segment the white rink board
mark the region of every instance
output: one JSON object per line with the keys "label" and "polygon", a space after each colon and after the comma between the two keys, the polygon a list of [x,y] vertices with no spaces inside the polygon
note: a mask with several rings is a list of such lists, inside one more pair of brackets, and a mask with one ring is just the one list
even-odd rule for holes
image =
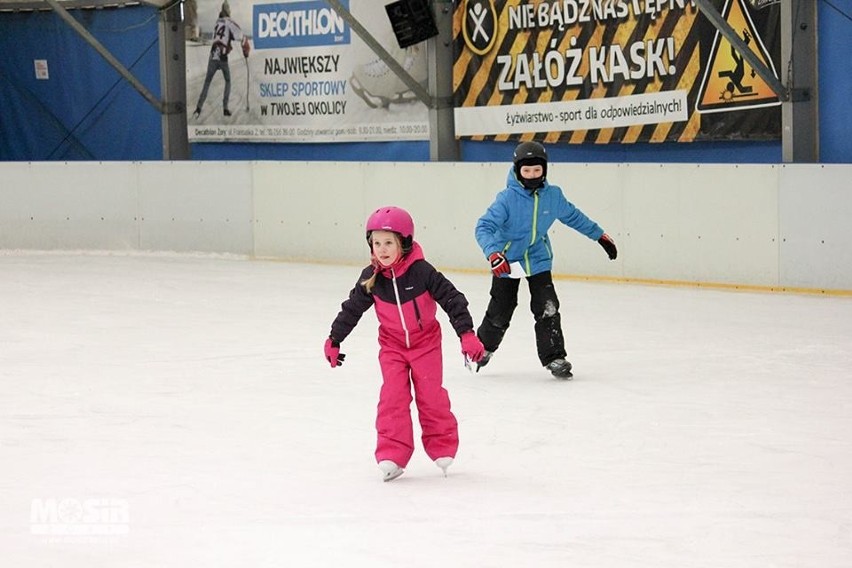
{"label": "white rink board", "polygon": [[110,162],[32,163],[3,163],[1,170],[3,182],[0,186],[0,247],[7,249],[83,250],[88,249],[130,250],[139,249],[139,224],[137,218],[138,187],[135,168],[127,163]]}
{"label": "white rink board", "polygon": [[399,205],[411,212],[415,222],[415,237],[420,243],[428,260],[438,267],[481,268],[487,265],[474,237],[474,227],[479,216],[485,211],[495,191],[495,182],[500,179],[498,187],[502,187],[504,176],[494,179],[493,169],[481,164],[444,164],[436,170],[434,164],[412,163],[399,163],[387,168],[374,163],[365,169],[366,189],[365,200],[371,212],[382,205]]}
{"label": "white rink board", "polygon": [[251,200],[252,164],[247,162],[145,162],[136,164],[139,179],[140,245],[141,250],[166,250],[252,255],[252,215]]}
{"label": "white rink board", "polygon": [[626,217],[625,256],[630,258],[630,276],[638,278],[759,285],[778,284],[777,236],[778,232],[777,185],[777,167],[769,165],[751,165],[745,166],[678,164],[632,164],[626,167],[624,208]]}
{"label": "white rink board", "polygon": [[851,289],[852,283],[852,204],[852,168],[841,165],[822,165],[816,166],[786,165],[781,167],[782,174],[779,189],[781,236],[780,244],[781,280],[790,286],[799,287],[833,288]]}
{"label": "white rink board", "polygon": [[548,167],[548,178],[563,189],[566,198],[602,227],[616,241],[621,259],[616,262],[610,262],[602,248],[594,241],[558,223],[551,227],[549,234],[554,255],[554,274],[580,274],[613,277],[623,277],[630,257],[631,244],[626,235],[623,203],[625,166],[617,164],[551,163]]}
{"label": "white rink board", "polygon": [[432,164],[408,163],[333,162],[320,164],[300,162],[260,162],[255,164],[254,184],[255,236],[255,254],[259,257],[365,264],[370,260],[365,238],[365,221],[371,212],[384,205],[396,205],[408,209],[414,216],[416,237],[423,247],[429,260],[437,265],[457,267],[478,267],[482,257],[473,237],[473,229],[477,219],[489,204],[495,187],[502,187],[506,175],[494,176],[495,168],[486,164],[442,164],[440,176]]}
{"label": "white rink board", "polygon": [[[378,206],[393,204],[410,209],[416,221],[416,234],[429,260],[439,268],[486,271],[488,266],[474,239],[474,224],[505,183],[509,163],[241,162],[49,163],[1,163],[0,249],[123,250],[228,253],[260,257],[364,265],[369,257],[364,239],[364,220]],[[852,253],[847,245],[852,239],[852,193],[848,189],[852,168],[847,165],[586,164],[551,163],[549,179],[563,188],[567,197],[615,238],[620,252],[617,262],[608,261],[599,245],[558,224],[551,229],[555,274],[760,286],[852,290]]]}
{"label": "white rink board", "polygon": [[260,162],[254,164],[254,175],[255,255],[262,258],[281,258],[291,260],[300,260],[360,262],[367,259],[365,239],[357,238],[362,229],[366,212],[363,202],[363,184],[356,164],[289,162]]}

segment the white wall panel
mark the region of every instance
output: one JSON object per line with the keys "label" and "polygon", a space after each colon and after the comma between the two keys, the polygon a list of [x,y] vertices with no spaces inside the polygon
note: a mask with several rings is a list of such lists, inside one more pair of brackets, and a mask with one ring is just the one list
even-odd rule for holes
{"label": "white wall panel", "polygon": [[410,211],[415,220],[415,237],[421,244],[429,261],[438,267],[467,268],[485,268],[484,258],[474,238],[474,229],[477,218],[484,212],[497,190],[503,187],[502,182],[495,182],[493,168],[486,164],[443,164],[437,169],[434,164],[414,163],[397,163],[383,169],[379,164],[366,164],[364,172],[366,209],[370,212],[383,205],[397,205]]}
{"label": "white wall panel", "polygon": [[776,187],[778,170],[773,166],[757,165],[742,166],[678,164],[630,164],[626,170],[624,202],[630,261],[626,276],[641,278],[761,285],[776,285],[778,280],[777,239],[778,231]]}
{"label": "white wall panel", "polygon": [[683,171],[670,170],[664,173],[664,167],[659,164],[631,164],[625,166],[622,181],[624,192],[624,225],[626,248],[621,262],[629,264],[630,270],[626,273],[637,278],[664,279],[689,279],[694,277],[694,269],[689,262],[689,256],[681,236],[682,226],[681,181],[674,178],[678,174],[683,175]]}
{"label": "white wall panel", "polygon": [[252,251],[252,164],[247,162],[145,162],[137,164],[139,180],[140,249],[147,250],[216,252],[251,255]]}
{"label": "white wall panel", "polygon": [[[504,186],[510,163],[241,162],[51,163],[0,163],[0,247],[31,249],[158,250],[230,253],[310,261],[365,264],[369,257],[364,235],[365,218],[378,206],[392,204],[410,209],[416,221],[416,235],[431,262],[442,269],[488,269],[474,236],[475,223]],[[612,235],[619,246],[619,259],[611,263],[596,243],[557,223],[550,232],[555,254],[554,273],[727,284],[852,290],[852,167],[845,165],[800,165],[590,164],[552,163],[549,179],[564,188],[565,196]]]}
{"label": "white wall panel", "polygon": [[497,193],[504,188],[508,167],[506,163],[449,164],[448,174],[446,183],[443,176],[428,175],[433,187],[445,188],[447,192],[444,203],[429,232],[430,247],[426,252],[436,265],[448,268],[452,267],[482,270],[488,270],[487,260],[475,239],[475,228],[478,218],[482,216],[493,201]]}
{"label": "white wall panel", "polygon": [[783,230],[781,234],[781,282],[784,286],[829,289],[852,289],[852,168],[841,165],[786,165],[781,167],[781,177],[779,187],[780,215]]}
{"label": "white wall panel", "polygon": [[551,163],[548,169],[548,181],[561,187],[566,198],[605,230],[613,238],[619,250],[619,259],[611,262],[598,243],[558,222],[553,225],[549,233],[554,253],[554,274],[591,275],[621,277],[626,263],[630,257],[631,242],[624,233],[623,198],[623,185],[624,167],[620,165]]}
{"label": "white wall panel", "polygon": [[688,257],[683,259],[684,265],[693,267],[691,280],[710,282],[772,286],[778,283],[778,260],[777,167],[770,165],[712,165],[666,165],[663,169],[666,175],[678,181],[681,193],[681,249]]}
{"label": "white wall panel", "polygon": [[[497,193],[505,187],[507,165],[503,163],[448,164],[448,176],[427,174],[431,187],[443,192],[442,205],[435,213],[424,234],[428,246],[427,255],[434,264],[443,268],[458,268],[484,270],[488,268],[487,260],[475,239],[475,223],[493,201]],[[423,197],[426,201],[433,192],[426,192]]]}
{"label": "white wall panel", "polygon": [[136,215],[137,189],[136,172],[129,164],[114,162],[49,162],[45,163],[8,163],[3,165],[0,195],[0,244],[3,248],[76,250],[81,249],[110,250],[137,249],[139,239]]}
{"label": "white wall panel", "polygon": [[255,255],[259,257],[273,257],[296,260],[355,263],[367,263],[369,259],[365,238],[361,237],[366,213],[361,165],[356,162],[314,162],[258,162],[254,166]]}

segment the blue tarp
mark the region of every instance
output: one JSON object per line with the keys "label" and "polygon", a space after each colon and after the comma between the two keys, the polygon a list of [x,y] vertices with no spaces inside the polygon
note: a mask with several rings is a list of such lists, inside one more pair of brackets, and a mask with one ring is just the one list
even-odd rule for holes
{"label": "blue tarp", "polygon": [[[0,14],[0,92],[0,159],[8,161],[73,160],[154,160],[162,158],[162,131],[160,114],[81,37],[51,10]],[[149,5],[123,8],[75,10],[68,11],[154,94],[159,95],[159,51],[157,10]],[[36,62],[46,62],[48,79],[36,78]]]}
{"label": "blue tarp", "polygon": [[[90,46],[52,11],[0,13],[0,126],[0,161],[81,160],[162,160],[162,127],[160,115]],[[834,5],[819,1],[820,48],[819,91],[821,162],[852,163],[852,108],[848,101],[852,86],[847,54],[852,50],[851,20]],[[551,145],[551,156],[558,161],[602,162],[779,163],[782,159],[781,142],[739,142],[673,144]],[[158,25],[157,9],[143,5],[132,7],[69,11],[156,96],[160,97]],[[429,143],[417,142],[297,144],[208,143],[191,145],[192,159],[205,160],[429,161]],[[515,143],[463,141],[460,145],[462,161],[508,161]],[[36,79],[35,60],[47,61],[49,80]]]}

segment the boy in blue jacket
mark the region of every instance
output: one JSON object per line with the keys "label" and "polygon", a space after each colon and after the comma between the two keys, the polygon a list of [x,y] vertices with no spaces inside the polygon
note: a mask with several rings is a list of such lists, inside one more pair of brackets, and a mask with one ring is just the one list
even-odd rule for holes
{"label": "boy in blue jacket", "polygon": [[509,277],[512,263],[519,262],[524,270],[530,291],[538,355],[542,365],[557,378],[569,379],[573,377],[571,363],[567,361],[559,311],[559,302],[552,279],[552,253],[547,233],[552,224],[557,220],[600,244],[612,261],[618,256],[615,243],[599,226],[565,198],[561,188],[547,182],[547,152],[538,142],[523,142],[514,150],[513,165],[508,174],[507,187],[500,192],[476,225],[475,238],[490,263],[493,275],[490,293],[491,298],[477,335],[486,349],[485,355],[478,363],[477,370],[486,365],[501,343],[517,304],[520,279]]}

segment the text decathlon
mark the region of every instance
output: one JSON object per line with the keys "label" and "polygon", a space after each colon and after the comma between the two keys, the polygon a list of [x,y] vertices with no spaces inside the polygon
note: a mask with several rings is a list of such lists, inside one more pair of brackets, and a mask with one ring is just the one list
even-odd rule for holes
{"label": "text decathlon", "polygon": [[[254,37],[256,49],[265,49],[350,44],[350,30],[343,19],[323,1],[312,1],[254,5],[253,10],[253,21],[256,32]],[[340,0],[343,7],[348,10],[349,0]]]}

